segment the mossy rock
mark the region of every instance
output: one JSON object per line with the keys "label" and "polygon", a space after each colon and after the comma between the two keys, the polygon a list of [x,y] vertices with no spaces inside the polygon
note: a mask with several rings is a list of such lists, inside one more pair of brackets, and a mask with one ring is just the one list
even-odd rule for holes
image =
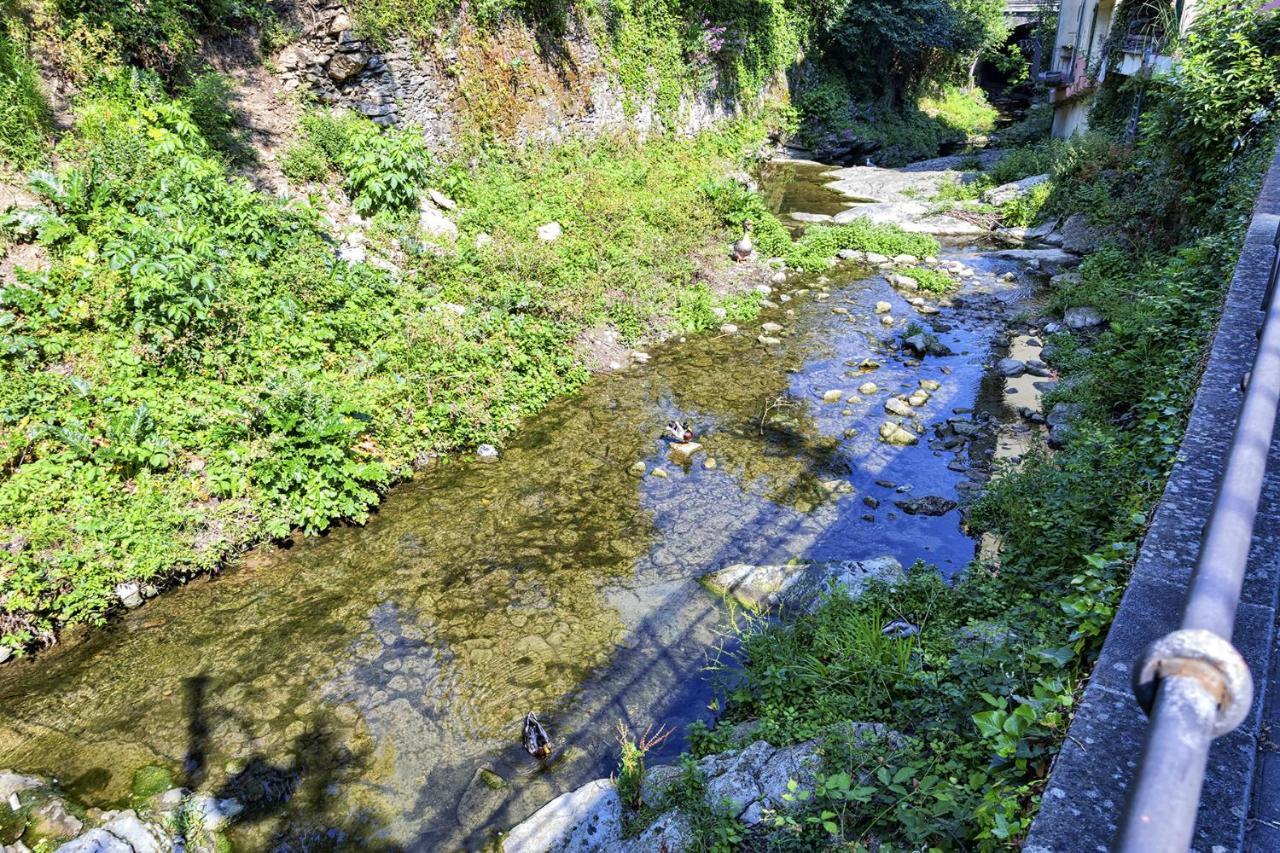
{"label": "mossy rock", "polygon": [[144,766],[136,771],[133,776],[131,790],[132,795],[137,801],[146,800],[174,787],[174,779],[172,774],[168,769],[157,766]]}
{"label": "mossy rock", "polygon": [[482,768],[479,772],[479,778],[487,787],[493,790],[504,790],[510,785],[501,775],[487,768]]}

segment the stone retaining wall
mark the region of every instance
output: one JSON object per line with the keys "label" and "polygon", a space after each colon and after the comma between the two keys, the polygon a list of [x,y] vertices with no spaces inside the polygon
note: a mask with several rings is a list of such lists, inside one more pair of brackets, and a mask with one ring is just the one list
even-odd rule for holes
{"label": "stone retaining wall", "polygon": [[401,36],[382,46],[360,38],[349,10],[328,0],[298,0],[287,14],[301,37],[272,57],[286,90],[308,89],[322,103],[352,109],[385,126],[408,124],[419,126],[430,143],[439,147],[459,138],[477,113],[484,112],[484,120],[500,125],[500,135],[514,141],[558,142],[570,137],[593,136],[612,130],[629,129],[644,133],[670,125],[679,133],[694,133],[740,113],[760,101],[785,94],[786,81],[781,76],[749,105],[724,92],[713,76],[700,91],[686,94],[672,116],[659,116],[655,95],[629,99],[585,20],[571,14],[563,34],[536,33],[518,24],[507,24],[494,33],[476,33],[464,19],[441,31],[431,44],[416,44]]}

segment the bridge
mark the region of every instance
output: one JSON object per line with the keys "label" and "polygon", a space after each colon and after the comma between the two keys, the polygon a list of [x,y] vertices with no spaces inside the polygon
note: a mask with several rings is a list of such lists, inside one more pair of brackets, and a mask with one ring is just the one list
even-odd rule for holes
{"label": "bridge", "polygon": [[1004,7],[1004,16],[1011,27],[1032,23],[1044,16],[1056,14],[1060,4],[1058,0],[1006,0]]}
{"label": "bridge", "polygon": [[[1259,195],[1177,461],[1154,516],[1114,622],[1045,789],[1041,809],[1024,848],[1025,853],[1073,853],[1089,851],[1280,851],[1280,651],[1276,647],[1280,592],[1280,443],[1273,430],[1280,384],[1280,298],[1275,297],[1280,237],[1280,154],[1278,150]],[[1134,669],[1145,669],[1138,691],[1154,709],[1151,722],[1135,700]]]}

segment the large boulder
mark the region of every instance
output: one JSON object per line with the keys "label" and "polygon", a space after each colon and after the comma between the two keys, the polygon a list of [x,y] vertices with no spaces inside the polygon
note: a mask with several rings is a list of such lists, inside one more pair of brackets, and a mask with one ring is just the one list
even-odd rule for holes
{"label": "large boulder", "polygon": [[998,206],[1029,194],[1036,187],[1049,181],[1051,176],[1047,174],[1039,174],[1001,185],[986,191],[982,194],[981,199],[984,203]]}
{"label": "large boulder", "polygon": [[359,51],[350,51],[348,52],[336,52],[329,58],[326,68],[329,77],[336,83],[341,83],[350,80],[363,71],[368,63],[369,58],[367,54]]}
{"label": "large boulder", "polygon": [[1095,327],[1102,325],[1105,321],[1098,309],[1091,306],[1081,306],[1068,309],[1064,312],[1064,323],[1069,329],[1078,331]]}
{"label": "large boulder", "polygon": [[1073,214],[1063,224],[1061,230],[1061,248],[1066,251],[1081,254],[1087,254],[1097,249],[1101,242],[1101,234],[1090,225],[1087,217],[1082,214]]}
{"label": "large boulder", "polygon": [[995,252],[994,256],[1001,259],[1019,261],[1050,276],[1055,275],[1078,266],[1081,260],[1079,255],[1055,247],[1045,249],[1007,249]]}

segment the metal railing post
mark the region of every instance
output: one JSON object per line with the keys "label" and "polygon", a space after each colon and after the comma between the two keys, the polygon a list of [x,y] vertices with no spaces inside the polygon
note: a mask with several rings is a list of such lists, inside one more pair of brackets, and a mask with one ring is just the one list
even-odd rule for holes
{"label": "metal railing post", "polygon": [[1247,386],[1245,399],[1191,581],[1180,629],[1150,645],[1134,669],[1134,689],[1139,701],[1151,714],[1146,739],[1117,838],[1116,849],[1125,853],[1179,853],[1188,849],[1192,840],[1210,746],[1215,738],[1231,731],[1246,718],[1252,704],[1252,680],[1246,663],[1230,642],[1242,588],[1265,471],[1280,402],[1280,300],[1276,297],[1277,260],[1273,260],[1259,348]]}

